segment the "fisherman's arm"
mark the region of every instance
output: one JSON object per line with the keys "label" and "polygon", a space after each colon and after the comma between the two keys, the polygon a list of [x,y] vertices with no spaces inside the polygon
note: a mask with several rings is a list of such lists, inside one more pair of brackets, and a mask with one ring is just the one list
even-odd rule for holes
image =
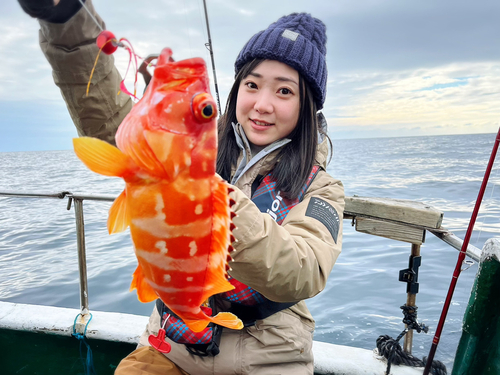
{"label": "fisherman's arm", "polygon": [[231,255],[235,261],[230,262],[231,276],[255,289],[271,300],[278,302],[293,302],[312,297],[324,289],[329,274],[341,250],[342,236],[342,223],[344,204],[344,191],[341,183],[322,172],[323,176],[315,179],[308,190],[303,201],[292,209],[281,226],[274,222],[269,214],[260,212],[253,202],[237,189],[231,194],[236,201],[234,208],[237,215],[233,220],[236,228],[233,233],[237,241],[232,246],[236,249]]}
{"label": "fisherman's arm", "polygon": [[[132,108],[132,102],[128,95],[121,93],[117,95],[122,78],[114,65],[114,57],[108,55],[100,54],[93,76],[88,96],[86,94],[87,86],[92,69],[99,50],[95,43],[95,39],[101,31],[87,11],[80,6],[78,0],[61,0],[57,6],[51,8],[43,5],[47,0],[35,0],[40,2],[33,11],[33,0],[19,0],[24,10],[29,14],[39,19],[40,26],[39,39],[41,48],[52,68],[54,81],[60,89],[79,136],[87,136],[99,138],[115,145],[114,136],[119,125],[123,119]],[[95,11],[91,0],[86,0],[85,4],[104,30],[105,24]],[[57,11],[60,7],[64,7],[64,11]]]}

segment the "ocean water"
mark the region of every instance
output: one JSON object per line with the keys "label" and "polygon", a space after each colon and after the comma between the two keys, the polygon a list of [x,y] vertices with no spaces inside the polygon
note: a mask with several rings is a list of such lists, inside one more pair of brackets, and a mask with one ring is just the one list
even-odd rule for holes
{"label": "ocean water", "polygon": [[[436,136],[343,140],[333,140],[334,154],[327,171],[344,182],[347,196],[382,197],[414,200],[428,204],[444,213],[443,227],[464,238],[495,139],[495,134]],[[386,334],[395,338],[404,328],[400,306],[406,302],[406,284],[398,281],[399,271],[408,267],[411,244],[356,232],[349,221],[345,220],[343,250],[323,292],[308,301],[308,305],[316,320],[315,340],[372,349],[378,336]],[[79,308],[79,289],[74,210],[66,210],[68,200],[0,197],[0,301]],[[138,303],[135,292],[128,292],[132,274],[137,264],[128,232],[108,236],[106,228],[107,211],[112,203],[85,201],[84,208],[90,309],[149,315],[154,305]],[[95,194],[118,195],[124,186],[120,179],[101,176],[91,172],[69,151],[0,153],[0,191],[55,193],[66,190],[76,194]],[[428,232],[421,249],[422,263],[419,274],[420,290],[417,296],[418,320],[431,327],[429,333],[414,334],[413,354],[420,357],[428,354],[459,253]],[[461,323],[477,268],[475,263],[460,275],[435,359],[445,362],[450,371],[461,332]],[[500,237],[500,167],[495,164],[470,243],[480,249],[488,238]]]}

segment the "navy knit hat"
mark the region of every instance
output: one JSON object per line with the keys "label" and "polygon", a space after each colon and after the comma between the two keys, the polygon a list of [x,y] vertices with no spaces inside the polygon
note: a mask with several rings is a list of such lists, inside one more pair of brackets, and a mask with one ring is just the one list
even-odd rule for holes
{"label": "navy knit hat", "polygon": [[322,108],[326,97],[327,67],[325,58],[326,52],[326,27],[323,22],[305,13],[295,13],[282,17],[272,24],[266,29],[255,34],[246,44],[240,52],[235,62],[236,75],[246,63],[256,58],[260,58],[280,61],[296,69],[306,80],[312,89],[318,110]]}

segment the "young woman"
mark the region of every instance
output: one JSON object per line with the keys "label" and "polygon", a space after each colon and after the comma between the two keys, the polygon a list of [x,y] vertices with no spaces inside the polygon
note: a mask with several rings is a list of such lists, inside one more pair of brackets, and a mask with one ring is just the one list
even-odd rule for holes
{"label": "young woman", "polygon": [[[324,289],[328,277],[341,250],[344,197],[342,184],[326,172],[329,140],[325,132],[324,119],[318,112],[325,101],[327,74],[325,58],[326,50],[326,29],[323,23],[307,14],[301,13],[283,17],[252,37],[243,48],[235,62],[236,78],[228,99],[225,112],[219,122],[219,144],[217,172],[233,186],[235,237],[229,274],[236,291],[214,296],[209,302],[213,311],[232,311],[243,320],[245,327],[237,331],[219,327],[211,327],[209,340],[203,343],[178,322],[178,327],[166,320],[172,351],[164,355],[148,345],[148,336],[157,334],[169,313],[161,301],[157,302],[137,350],[122,360],[115,374],[313,374],[312,342],[314,322],[304,300],[314,296]],[[130,100],[116,98],[116,87],[121,80],[110,58],[103,59],[96,70],[100,89],[90,91],[101,97],[89,100],[77,95],[85,83],[76,72],[89,72],[93,62],[83,55],[96,56],[80,49],[96,49],[92,42],[100,30],[94,25],[86,11],[75,9],[71,15],[59,18],[60,23],[41,21],[41,46],[54,69],[54,76],[61,89],[80,134],[96,136],[111,142],[116,126],[130,109]],[[96,16],[91,1],[87,0],[86,5]],[[92,122],[85,118],[84,113],[92,113]],[[79,44],[79,49],[63,48]]]}

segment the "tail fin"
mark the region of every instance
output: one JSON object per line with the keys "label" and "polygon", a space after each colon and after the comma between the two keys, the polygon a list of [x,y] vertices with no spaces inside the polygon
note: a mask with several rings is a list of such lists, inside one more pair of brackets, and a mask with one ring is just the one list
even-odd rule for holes
{"label": "tail fin", "polygon": [[211,320],[214,323],[231,329],[238,330],[243,328],[243,322],[235,315],[231,313],[227,312],[222,312],[211,318]]}
{"label": "tail fin", "polygon": [[200,310],[196,317],[196,320],[190,319],[186,319],[180,316],[183,321],[193,332],[200,332],[205,329],[210,322],[211,322],[224,327],[236,330],[242,329],[244,325],[240,319],[235,315],[231,313],[227,312],[222,312],[213,317],[207,316],[204,312]]}

